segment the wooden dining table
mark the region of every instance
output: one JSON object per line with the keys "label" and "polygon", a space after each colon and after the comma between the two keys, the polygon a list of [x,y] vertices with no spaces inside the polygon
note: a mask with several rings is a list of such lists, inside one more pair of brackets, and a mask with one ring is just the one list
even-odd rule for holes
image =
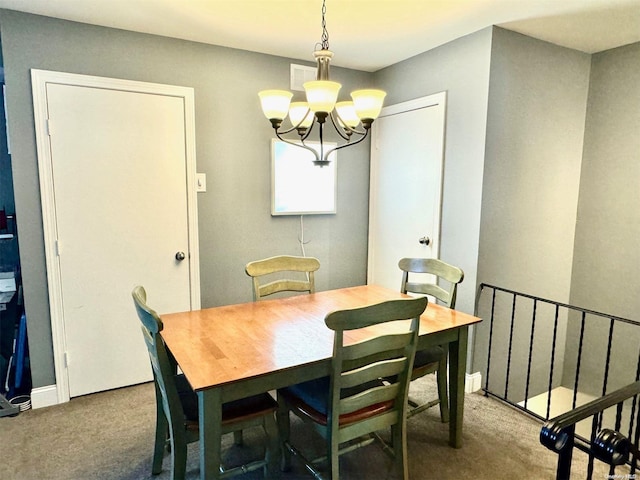
{"label": "wooden dining table", "polygon": [[[218,479],[221,454],[221,404],[225,402],[329,375],[332,354],[334,333],[324,323],[325,316],[332,311],[374,304],[389,300],[408,297],[396,291],[375,285],[368,285],[326,291],[310,294],[161,315],[164,327],[161,335],[199,399],[199,429],[200,479]],[[464,389],[468,327],[480,321],[477,317],[430,302],[421,317],[418,348],[445,344],[449,345],[450,419],[449,428],[449,444],[456,448],[462,447],[462,426],[464,402]],[[401,322],[396,323],[352,332],[345,340],[354,343],[394,328],[402,328]]]}

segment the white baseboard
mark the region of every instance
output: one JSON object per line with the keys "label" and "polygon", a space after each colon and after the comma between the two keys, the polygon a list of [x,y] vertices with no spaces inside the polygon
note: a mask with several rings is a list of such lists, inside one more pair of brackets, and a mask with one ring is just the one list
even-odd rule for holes
{"label": "white baseboard", "polygon": [[480,372],[477,372],[470,374],[467,373],[465,379],[465,393],[472,393],[477,391],[481,389],[482,381],[482,377]]}
{"label": "white baseboard", "polygon": [[33,409],[42,408],[59,404],[58,398],[57,387],[54,383],[54,385],[45,386],[32,389],[31,394],[31,405]]}

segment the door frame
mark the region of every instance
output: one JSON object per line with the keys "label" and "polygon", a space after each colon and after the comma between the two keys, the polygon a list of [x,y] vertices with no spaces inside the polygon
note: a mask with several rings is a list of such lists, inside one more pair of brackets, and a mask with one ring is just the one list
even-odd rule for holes
{"label": "door frame", "polygon": [[61,273],[58,258],[57,227],[51,152],[48,135],[49,130],[46,87],[48,83],[123,91],[176,97],[183,98],[185,130],[185,154],[187,185],[187,219],[189,256],[191,309],[200,309],[200,285],[198,224],[196,190],[195,121],[194,92],[193,88],[68,73],[31,69],[35,129],[43,224],[48,291],[49,298],[56,388],[58,403],[68,402],[70,398],[68,374],[65,355],[66,347],[62,298]]}
{"label": "door frame", "polygon": [[[441,106],[443,128],[442,151],[442,156],[440,164],[440,179],[437,183],[438,189],[436,193],[438,200],[433,212],[434,224],[434,230],[431,236],[432,250],[438,258],[440,254],[440,235],[441,231],[442,197],[444,174],[444,161],[446,145],[446,107],[447,91],[437,93],[385,107],[381,110],[380,118],[391,116],[429,107]],[[370,177],[369,220],[370,232],[372,224],[376,222],[378,191],[374,188],[377,184],[378,174],[378,144],[379,138],[374,128],[372,139],[372,149],[371,154]],[[372,282],[372,258],[371,251],[375,248],[373,239],[369,236],[368,249],[367,284]]]}

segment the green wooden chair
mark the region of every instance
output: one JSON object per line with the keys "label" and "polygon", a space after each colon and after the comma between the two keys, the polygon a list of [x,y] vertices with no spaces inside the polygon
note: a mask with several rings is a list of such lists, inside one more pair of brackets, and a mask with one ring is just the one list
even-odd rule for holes
{"label": "green wooden chair", "polygon": [[[306,292],[315,293],[314,272],[320,268],[320,262],[314,257],[284,256],[271,257],[266,259],[249,262],[245,268],[246,274],[253,278],[253,297],[254,301],[269,295],[280,292]],[[300,278],[289,278],[297,274]]]}
{"label": "green wooden chair", "polygon": [[[404,258],[399,261],[399,267],[402,271],[401,292],[432,296],[443,305],[451,308],[455,307],[457,292],[457,287],[464,277],[463,271],[459,268],[434,258]],[[440,405],[441,422],[449,422],[449,407],[447,381],[447,368],[448,350],[447,346],[436,346],[417,351],[411,378],[412,381],[432,373],[436,373],[438,386],[438,399],[422,403],[409,396],[409,403],[410,407],[408,415],[410,417],[436,405]],[[435,276],[436,282],[420,282],[409,278],[411,274],[429,274]],[[448,288],[444,288],[444,283],[448,284]]]}
{"label": "green wooden chair", "polygon": [[[157,313],[146,304],[146,291],[141,285],[133,288],[132,295],[136,310],[142,324],[142,330],[153,370],[157,406],[155,443],[152,466],[153,475],[161,473],[164,454],[167,446],[171,453],[171,478],[175,480],[184,479],[186,474],[187,444],[199,440],[198,415],[198,399],[184,375],[178,375],[175,361],[166,347],[160,333],[164,327]],[[267,438],[265,457],[242,466],[226,469],[220,466],[220,470],[226,477],[262,468],[266,478],[274,478],[279,476],[280,443],[275,418],[277,402],[267,393],[223,404],[222,425],[223,433],[228,433],[259,425],[264,428]]]}
{"label": "green wooden chair", "polygon": [[[318,479],[323,478],[317,464],[328,460],[329,471],[326,478],[339,479],[339,455],[381,439],[375,432],[391,426],[392,435],[391,445],[385,445],[385,450],[393,454],[404,479],[408,478],[406,443],[406,415],[409,378],[415,352],[420,316],[429,301],[423,298],[394,300],[354,309],[335,311],[325,317],[325,324],[334,331],[334,346],[330,376],[302,383],[278,390],[278,422],[284,445],[283,466],[286,471],[290,467],[291,453],[301,458],[308,470]],[[290,442],[290,411],[309,424],[326,439],[327,454],[312,461]],[[385,328],[378,336],[352,345],[355,330],[411,318],[401,329],[397,324],[394,330]],[[392,376],[395,381],[388,383],[379,379]]]}

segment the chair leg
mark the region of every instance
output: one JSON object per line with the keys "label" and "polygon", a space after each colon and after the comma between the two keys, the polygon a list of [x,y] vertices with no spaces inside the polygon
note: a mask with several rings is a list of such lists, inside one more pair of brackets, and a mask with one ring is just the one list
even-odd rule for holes
{"label": "chair leg", "polygon": [[152,474],[156,475],[161,473],[167,440],[169,436],[169,426],[161,404],[157,405],[156,425],[155,442],[152,463]]}
{"label": "chair leg", "polygon": [[168,430],[165,423],[165,427],[158,426],[156,429],[156,436],[153,456],[152,463],[152,474],[156,475],[161,473],[166,446],[167,436]]}
{"label": "chair leg", "polygon": [[280,473],[281,447],[279,429],[274,416],[271,414],[264,417],[264,429],[267,437],[266,452],[265,456],[267,463],[264,468],[264,474],[265,478],[272,479],[280,478]]}
{"label": "chair leg", "polygon": [[284,399],[278,394],[278,408],[276,416],[277,418],[277,425],[280,441],[282,456],[282,460],[281,467],[282,471],[289,471],[291,468],[291,453],[287,447],[290,437],[290,423],[289,410]]}
{"label": "chair leg", "polygon": [[[331,438],[333,434],[328,431],[327,436],[328,450],[329,460],[328,465],[329,463],[330,472],[329,472],[331,480],[339,480],[339,445],[337,439],[333,439]],[[335,435],[337,438],[337,431]]]}
{"label": "chair leg", "polygon": [[403,480],[408,480],[409,477],[408,472],[407,447],[406,428],[406,421],[401,421],[391,427],[391,434],[392,444],[394,451],[396,464],[398,469],[402,474]]}
{"label": "chair leg", "polygon": [[449,420],[449,409],[448,388],[447,384],[448,374],[447,362],[446,360],[447,356],[445,353],[444,359],[440,361],[437,373],[438,394],[440,405],[441,421],[446,424]]}
{"label": "chair leg", "polygon": [[238,430],[234,432],[233,431],[234,439],[234,444],[238,446],[244,445],[243,444],[243,432],[242,430]]}
{"label": "chair leg", "polygon": [[186,439],[183,436],[178,438],[174,437],[171,445],[172,459],[172,480],[184,480],[186,475],[187,449]]}

